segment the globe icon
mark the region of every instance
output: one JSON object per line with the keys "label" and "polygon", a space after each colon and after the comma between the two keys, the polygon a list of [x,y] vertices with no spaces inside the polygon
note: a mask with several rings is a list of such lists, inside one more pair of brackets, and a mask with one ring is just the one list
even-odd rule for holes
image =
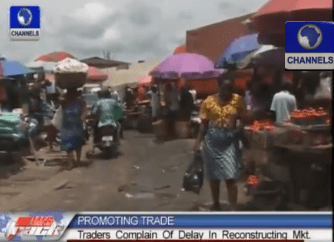
{"label": "globe icon", "polygon": [[32,17],[33,17],[31,12],[30,9],[26,8],[21,8],[18,13],[17,17],[18,21],[22,26],[26,26],[30,25],[31,21],[32,21]]}
{"label": "globe icon", "polygon": [[323,39],[323,35],[319,27],[313,24],[306,24],[299,29],[297,37],[299,43],[304,49],[311,50],[315,49],[321,44]]}

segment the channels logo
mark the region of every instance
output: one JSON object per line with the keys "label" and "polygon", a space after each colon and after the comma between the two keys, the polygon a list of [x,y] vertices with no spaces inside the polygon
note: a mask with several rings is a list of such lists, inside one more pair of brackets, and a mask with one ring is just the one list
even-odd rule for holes
{"label": "channels logo", "polygon": [[329,70],[334,69],[334,44],[333,40],[334,36],[334,22],[302,22],[286,22],[285,27],[285,68],[289,70]]}
{"label": "channels logo", "polygon": [[13,40],[39,40],[40,36],[40,8],[37,6],[12,6],[10,9],[10,38]]}
{"label": "channels logo", "polygon": [[304,48],[308,50],[316,49],[322,42],[323,36],[321,31],[319,27],[313,24],[307,24],[300,28],[299,32],[298,33],[298,41],[300,45]]}

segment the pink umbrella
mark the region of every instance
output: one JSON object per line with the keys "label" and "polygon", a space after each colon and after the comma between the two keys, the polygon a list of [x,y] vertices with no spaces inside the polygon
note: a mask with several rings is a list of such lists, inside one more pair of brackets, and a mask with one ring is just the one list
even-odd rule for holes
{"label": "pink umbrella", "polygon": [[87,77],[88,79],[96,82],[103,81],[107,80],[108,78],[108,71],[104,69],[100,69],[93,67],[90,66],[88,70]]}
{"label": "pink umbrella", "polygon": [[185,54],[172,55],[167,58],[149,73],[151,76],[161,79],[177,79],[181,77],[185,79],[194,79],[207,78],[211,78],[219,76],[221,72],[214,68],[214,64],[211,60],[204,56],[196,54],[190,53],[183,53]]}

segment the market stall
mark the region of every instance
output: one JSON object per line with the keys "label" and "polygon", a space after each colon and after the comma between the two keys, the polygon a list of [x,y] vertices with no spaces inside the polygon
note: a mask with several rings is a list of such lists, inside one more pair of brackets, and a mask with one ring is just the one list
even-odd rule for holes
{"label": "market stall", "polygon": [[[166,94],[166,90],[164,90],[168,83],[173,83],[173,84],[177,90],[186,83],[190,86],[191,80],[195,80],[198,84],[200,79],[205,86],[206,80],[212,80],[218,77],[221,73],[221,71],[215,69],[212,61],[206,57],[201,55],[190,53],[182,53],[180,54],[172,55],[168,57],[149,73],[154,79],[154,83],[158,85],[160,93]],[[167,115],[162,119],[153,124],[157,136],[164,136],[171,130],[167,131],[167,127],[171,127],[170,120],[168,117],[169,110],[164,101],[166,95],[161,95],[163,98],[161,104],[163,112]],[[188,120],[186,121],[180,120],[179,113],[176,119],[175,130],[177,138],[189,138],[190,134],[190,124]],[[174,92],[173,88],[170,89]]]}
{"label": "market stall", "polygon": [[322,110],[307,109],[309,110],[299,110],[293,113],[290,121],[285,123],[255,122],[252,125],[245,128],[249,140],[251,140],[252,148],[247,157],[247,161],[254,161],[257,168],[257,174],[260,178],[260,183],[268,180],[282,185],[282,193],[286,193],[287,197],[286,203],[290,206],[297,205],[305,207],[307,209],[317,209],[331,205],[331,199],[330,194],[331,190],[330,183],[330,170],[332,158],[331,154],[332,144],[331,128],[329,114]]}

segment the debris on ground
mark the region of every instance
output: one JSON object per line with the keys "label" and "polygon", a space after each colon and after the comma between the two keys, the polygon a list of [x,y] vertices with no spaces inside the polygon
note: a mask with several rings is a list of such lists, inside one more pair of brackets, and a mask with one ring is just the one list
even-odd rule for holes
{"label": "debris on ground", "polygon": [[53,190],[60,190],[66,188],[67,184],[68,186],[69,180],[67,179],[65,179],[59,182],[54,186]]}
{"label": "debris on ground", "polygon": [[128,193],[126,193],[125,196],[127,198],[132,198],[134,196]]}
{"label": "debris on ground", "polygon": [[118,192],[124,192],[126,189],[127,191],[128,185],[123,185],[118,187]]}
{"label": "debris on ground", "polygon": [[154,188],[155,191],[160,190],[167,189],[171,187],[171,185],[164,185],[166,186],[162,186],[160,187]]}

